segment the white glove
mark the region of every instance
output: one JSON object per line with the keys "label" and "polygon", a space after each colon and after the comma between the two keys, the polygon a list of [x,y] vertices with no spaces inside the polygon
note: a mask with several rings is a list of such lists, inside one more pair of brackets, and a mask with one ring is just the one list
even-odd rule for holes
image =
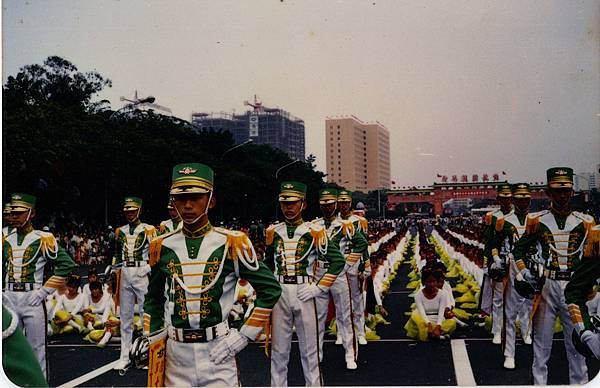
{"label": "white glove", "polygon": [[502,268],[502,264],[503,264],[501,259],[499,256],[495,255],[494,257],[493,255],[493,262],[491,268]]}
{"label": "white glove", "polygon": [[589,347],[589,348],[597,359],[600,359],[600,334],[592,332],[591,330],[585,330],[581,335],[581,341]]}
{"label": "white glove", "polygon": [[516,274],[515,278],[519,281],[524,281],[522,280],[530,281],[534,279],[534,278],[529,269],[525,268]]}
{"label": "white glove", "polygon": [[54,292],[54,289],[49,287],[41,287],[41,288],[33,291],[29,297],[29,305],[33,306],[37,306],[40,305],[44,300],[45,302],[46,297]]}
{"label": "white glove", "polygon": [[323,293],[324,291],[319,287],[315,284],[305,284],[307,285],[300,286],[297,292],[297,294],[298,298],[302,301],[307,301]]}
{"label": "white glove", "polygon": [[219,340],[209,354],[209,359],[216,364],[221,364],[229,360],[247,346],[249,339],[244,335],[239,333],[238,329],[230,329],[229,333],[223,339]]}

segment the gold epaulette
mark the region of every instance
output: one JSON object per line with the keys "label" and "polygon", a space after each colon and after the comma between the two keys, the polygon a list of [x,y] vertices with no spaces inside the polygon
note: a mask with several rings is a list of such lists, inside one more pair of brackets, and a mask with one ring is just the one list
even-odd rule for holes
{"label": "gold epaulette", "polygon": [[360,229],[366,233],[368,230],[368,221],[366,218],[359,216],[358,215],[359,221]]}
{"label": "gold epaulette", "polygon": [[493,212],[488,212],[484,217],[484,221],[485,225],[491,225],[493,217]]}
{"label": "gold epaulette", "polygon": [[324,251],[327,246],[327,234],[325,228],[319,225],[311,224],[309,228],[311,237],[313,238],[314,244],[320,251]]}
{"label": "gold epaulette", "polygon": [[274,239],[275,229],[279,224],[272,224],[267,228],[265,232],[266,238],[266,245],[268,246],[272,244]]}
{"label": "gold epaulette", "polygon": [[585,245],[583,256],[588,257],[596,256],[600,255],[600,225],[597,225],[590,228],[586,242],[586,247]]}
{"label": "gold epaulette", "polygon": [[252,244],[248,236],[244,232],[238,231],[227,230],[225,234],[227,238],[227,244],[229,248],[229,257],[235,260],[246,257],[253,257]]}
{"label": "gold epaulette", "polygon": [[504,227],[505,220],[503,216],[496,218],[495,230],[498,232],[502,231],[502,230]]}
{"label": "gold epaulette", "polygon": [[164,233],[165,233],[166,229],[166,225],[165,225],[161,223],[159,226],[159,230],[161,234]]}
{"label": "gold epaulette", "polygon": [[165,237],[169,236],[171,234],[167,234],[159,237],[155,239],[150,242],[149,251],[149,264],[152,268],[155,264],[159,262],[161,254],[162,243]]}
{"label": "gold epaulette", "polygon": [[355,228],[353,223],[349,220],[341,220],[342,224],[342,233],[345,237],[350,238],[354,236],[355,232]]}
{"label": "gold epaulette", "polygon": [[595,226],[595,222],[594,218],[590,215],[585,214],[580,212],[573,212],[572,214],[576,217],[580,219],[584,225],[584,227],[587,233],[590,233],[591,229]]}
{"label": "gold epaulette", "polygon": [[526,228],[525,233],[530,234],[537,232],[540,222],[540,215],[538,214],[529,214],[527,217],[526,224]]}
{"label": "gold epaulette", "polygon": [[117,227],[115,230],[115,238],[117,238],[120,232],[120,227]]}
{"label": "gold epaulette", "polygon": [[154,226],[150,225],[146,225],[144,228],[146,236],[149,238],[152,238],[156,236],[156,229]]}
{"label": "gold epaulette", "polygon": [[46,232],[40,231],[38,231],[38,235],[40,236],[40,247],[41,251],[45,256],[49,253],[56,253],[57,249],[57,245],[56,238],[52,235],[54,234]]}

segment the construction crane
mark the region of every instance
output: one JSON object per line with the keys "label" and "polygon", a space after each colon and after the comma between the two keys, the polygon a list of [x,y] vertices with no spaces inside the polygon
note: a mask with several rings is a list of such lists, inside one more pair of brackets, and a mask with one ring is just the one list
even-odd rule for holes
{"label": "construction crane", "polygon": [[276,112],[280,110],[277,108],[270,108],[263,106],[262,102],[261,102],[257,99],[257,95],[255,93],[254,98],[254,103],[250,103],[248,100],[244,101],[244,105],[253,107],[254,108],[254,112],[258,113],[265,112]]}

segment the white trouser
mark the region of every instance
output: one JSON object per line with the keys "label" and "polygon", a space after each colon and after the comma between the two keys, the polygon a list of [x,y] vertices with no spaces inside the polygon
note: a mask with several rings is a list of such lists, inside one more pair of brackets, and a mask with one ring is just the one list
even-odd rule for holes
{"label": "white trouser", "polygon": [[124,267],[121,269],[120,306],[120,321],[121,343],[121,352],[120,357],[121,361],[129,362],[129,352],[132,344],[134,311],[136,298],[141,314],[139,319],[143,320],[143,308],[144,300],[148,287],[148,281],[149,266],[141,267]]}
{"label": "white trouser", "polygon": [[[349,284],[346,272],[338,276],[336,280],[330,288],[328,293],[324,293],[316,298],[319,326],[319,359],[323,361],[323,342],[330,294],[335,306],[336,318],[336,325],[338,334],[342,339],[345,352],[345,357],[346,361],[356,361],[357,339],[355,335],[352,320],[351,304]],[[316,278],[320,278],[326,271],[325,269],[318,269]]]}
{"label": "white trouser", "polygon": [[206,343],[183,343],[168,339],[167,344],[165,374],[165,386],[170,387],[195,386],[193,387],[214,386],[239,386],[238,371],[235,357],[222,364],[216,364],[209,360],[209,353],[218,342],[225,338],[222,337]]}
{"label": "white trouser", "polygon": [[364,314],[365,310],[364,305],[362,292],[359,285],[361,280],[359,278],[357,273],[351,273],[355,271],[348,271],[347,276],[350,288],[350,294],[352,302],[352,310],[353,314],[352,316],[355,328],[356,328],[356,335],[360,337],[365,337],[365,321]]}
{"label": "white trouser", "polygon": [[492,304],[493,294],[491,282],[491,278],[487,275],[484,275],[481,287],[480,288],[481,297],[480,298],[480,310],[490,315],[492,312]]}
{"label": "white trouser", "polygon": [[572,342],[572,332],[574,328],[565,301],[564,290],[568,282],[552,280],[547,278],[542,291],[541,298],[533,319],[533,347],[534,357],[532,369],[535,385],[546,385],[548,369],[547,364],[551,354],[552,345],[554,334],[554,325],[556,317],[559,316],[563,329],[564,339],[566,352],[569,365],[569,378],[570,384],[584,384],[588,381],[587,368],[584,356],[577,352]]}
{"label": "white trouser", "polygon": [[303,285],[282,284],[282,293],[272,312],[272,338],[271,361],[271,386],[287,386],[288,365],[292,339],[292,328],[295,327],[299,343],[300,355],[306,386],[322,386],[319,362],[318,339],[318,327],[316,305],[314,298],[304,302],[300,301],[297,297],[297,289]]}
{"label": "white trouser", "polygon": [[492,294],[492,334],[501,334],[503,319],[504,312],[503,311],[503,301],[504,283],[501,281],[495,281],[490,279]]}
{"label": "white trouser", "polygon": [[507,284],[507,288],[505,292],[505,311],[506,315],[505,328],[505,343],[504,356],[515,358],[516,326],[516,319],[519,319],[521,326],[521,337],[524,338],[529,334],[530,324],[530,317],[533,301],[529,299],[521,297],[517,292],[514,285],[515,281],[515,276],[517,272],[516,265],[512,259],[510,263],[509,278]]}
{"label": "white trouser", "polygon": [[29,300],[37,290],[23,292],[3,291],[3,302],[14,311],[18,319],[19,326],[24,329],[25,335],[39,361],[43,374],[47,379],[46,356],[47,318],[44,308],[45,301],[36,306],[30,306]]}

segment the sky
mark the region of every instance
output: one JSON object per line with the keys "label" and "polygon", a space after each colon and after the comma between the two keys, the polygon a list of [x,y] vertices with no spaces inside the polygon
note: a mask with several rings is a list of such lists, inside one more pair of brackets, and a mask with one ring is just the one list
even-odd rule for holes
{"label": "sky", "polygon": [[114,110],[122,106],[119,96],[156,96],[156,103],[170,108],[176,116],[189,119],[192,112],[245,111],[244,100],[252,100],[255,94],[267,107],[279,107],[306,121],[306,154],[315,154],[318,169],[325,171],[325,118],[353,115],[366,122],[379,121],[390,130],[391,178],[398,185],[429,185],[438,175],[489,174],[505,172],[510,181],[544,181],[548,166],[572,166],[577,173],[597,171],[600,160],[600,1],[378,1],[106,1],[2,1],[3,82],[26,64],[42,63],[49,55],[58,55],[74,63],[82,72],[96,70],[114,83],[97,97],[110,100]]}

